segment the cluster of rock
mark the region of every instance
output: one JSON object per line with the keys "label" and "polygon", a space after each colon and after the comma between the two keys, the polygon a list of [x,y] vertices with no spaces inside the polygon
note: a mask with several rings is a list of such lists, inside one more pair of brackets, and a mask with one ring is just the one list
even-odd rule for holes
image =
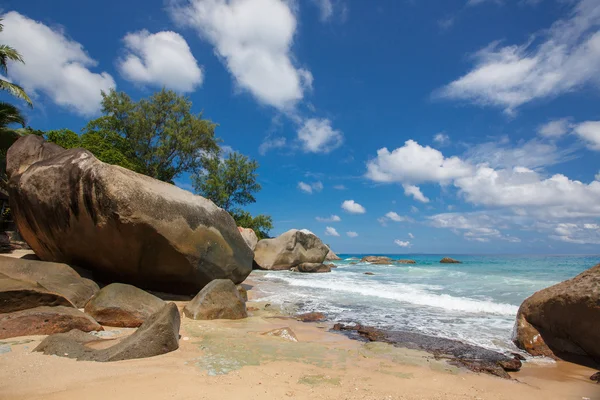
{"label": "cluster of rock", "polygon": [[380,265],[390,265],[395,263],[398,264],[415,264],[416,262],[415,260],[407,259],[403,259],[395,260],[389,257],[385,256],[366,256],[359,260],[361,261],[359,262]]}

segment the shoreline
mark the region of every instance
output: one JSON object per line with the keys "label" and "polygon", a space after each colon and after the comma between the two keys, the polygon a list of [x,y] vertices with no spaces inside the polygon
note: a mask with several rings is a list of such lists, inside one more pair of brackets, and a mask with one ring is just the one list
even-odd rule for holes
{"label": "shoreline", "polygon": [[[341,334],[330,332],[331,323],[304,323],[296,320],[274,306],[267,307],[261,299],[260,285],[250,276],[244,283],[250,286],[248,307],[256,308],[247,319],[198,321],[182,318],[180,348],[176,351],[152,358],[106,363],[83,362],[61,357],[47,356],[32,351],[44,336],[21,337],[2,341],[1,348],[10,347],[10,351],[0,353],[0,399],[129,399],[133,398],[160,399],[168,398],[189,399],[239,398],[244,399],[281,399],[285,398],[318,399],[464,399],[475,398],[498,399],[567,399],[600,399],[600,386],[588,380],[593,370],[563,362],[546,366],[524,365],[522,372],[510,373],[514,380],[502,379],[457,368],[422,351],[399,348],[383,343],[366,343],[353,340]],[[295,342],[261,334],[286,327],[293,331],[299,341]],[[108,328],[102,337],[116,339],[133,331],[126,328]],[[186,303],[176,300],[179,310]]]}

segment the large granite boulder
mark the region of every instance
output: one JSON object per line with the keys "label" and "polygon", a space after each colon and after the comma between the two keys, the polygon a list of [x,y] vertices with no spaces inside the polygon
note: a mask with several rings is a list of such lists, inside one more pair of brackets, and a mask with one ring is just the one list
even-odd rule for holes
{"label": "large granite boulder", "polygon": [[255,249],[254,261],[260,269],[273,270],[288,270],[302,263],[315,263],[322,264],[330,249],[315,235],[309,231],[292,229],[273,239],[264,239],[259,241]]}
{"label": "large granite boulder", "polygon": [[310,273],[324,273],[331,272],[331,268],[327,265],[319,263],[301,263],[303,264],[299,264],[291,269],[293,272]]}
{"label": "large granite boulder", "polygon": [[44,306],[59,306],[74,307],[70,301],[61,295],[50,291],[37,283],[27,281],[17,280],[0,273],[0,313],[9,313]]}
{"label": "large granite boulder", "polygon": [[0,314],[0,339],[20,336],[35,335],[48,335],[66,332],[76,329],[87,332],[92,331],[101,331],[104,329],[94,319],[80,311],[71,307],[57,306],[53,307],[43,306],[41,307],[33,308],[5,314]]}
{"label": "large granite boulder", "polygon": [[114,345],[107,348],[102,348],[104,340],[99,340],[95,337],[77,330],[73,330],[67,333],[52,335],[43,340],[34,350],[49,355],[53,355],[87,361],[107,362],[151,357],[167,353],[178,349],[179,342],[180,315],[175,303],[168,303],[144,322],[133,334]]}
{"label": "large granite boulder", "polygon": [[18,146],[13,145],[7,152],[6,169],[8,177],[24,172],[28,167],[37,162],[54,156],[64,151],[62,147],[50,142],[46,142],[42,137],[35,135],[26,135],[17,140]]}
{"label": "large granite boulder", "polygon": [[253,229],[248,228],[238,227],[238,229],[244,240],[248,246],[252,251],[254,251],[258,242],[258,238],[256,234]]}
{"label": "large granite boulder", "polygon": [[87,302],[99,289],[98,285],[89,279],[83,278],[72,268],[65,264],[56,263],[25,259],[18,259],[4,256],[0,256],[0,273],[15,279],[39,284],[49,291],[59,294],[66,298],[78,308],[84,307]]}
{"label": "large granite boulder", "polygon": [[220,279],[213,281],[203,288],[184,308],[184,314],[189,318],[197,320],[230,319],[241,319],[247,317],[246,303],[239,292],[237,287],[228,279]]}
{"label": "large granite boulder", "polygon": [[513,338],[516,345],[533,355],[555,356],[577,362],[595,361],[596,365],[600,364],[600,263],[594,267],[573,278],[537,292],[523,302],[519,309]]}
{"label": "large granite boulder", "polygon": [[139,327],[148,318],[164,307],[165,302],[159,298],[145,291],[128,284],[114,283],[101,289],[85,306],[85,312],[90,315],[101,324],[106,326],[121,327]]}
{"label": "large granite boulder", "polygon": [[328,261],[337,261],[342,259],[336,255],[330,248],[326,256],[325,260]]}
{"label": "large granite boulder", "polygon": [[[95,277],[110,282],[118,281],[165,292],[195,293],[213,279],[226,278],[240,284],[251,271],[253,254],[242,238],[232,217],[209,200],[171,185],[120,167],[101,162],[85,149],[72,149],[56,153],[30,165],[27,169],[14,167],[10,175],[9,188],[11,206],[19,231],[40,259],[76,265],[93,271]],[[19,156],[26,152],[29,142],[20,138],[9,150],[7,156],[10,165],[32,160]]]}

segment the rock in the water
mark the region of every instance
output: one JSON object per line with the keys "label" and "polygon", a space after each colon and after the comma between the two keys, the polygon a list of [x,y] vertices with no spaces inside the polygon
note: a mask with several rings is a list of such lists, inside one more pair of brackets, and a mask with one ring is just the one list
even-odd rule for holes
{"label": "rock in the water", "polygon": [[89,332],[90,331],[99,331],[103,330],[102,326],[97,323],[93,318],[74,308],[70,307],[59,306],[51,307],[44,306],[33,308],[5,314],[0,314],[0,339],[20,336],[35,335],[49,335],[57,333],[67,332],[73,329]]}
{"label": "rock in the water", "polygon": [[54,355],[88,361],[107,362],[151,357],[167,353],[178,349],[180,321],[179,311],[174,303],[168,303],[144,322],[133,334],[113,346],[102,349],[95,349],[85,345],[95,342],[102,342],[103,340],[77,330],[66,333],[49,336],[36,347],[34,351],[42,352],[47,355]]}
{"label": "rock in the water", "polygon": [[334,261],[341,260],[341,258],[336,255],[330,248],[329,251],[326,256],[325,260],[328,261]]}
{"label": "rock in the water", "polygon": [[395,263],[404,264],[416,264],[416,261],[411,259],[401,259],[399,260],[395,260]]}
{"label": "rock in the water", "polygon": [[365,256],[359,261],[361,262],[365,262],[373,264],[391,264],[394,262],[391,258],[383,256]]}
{"label": "rock in the water", "polygon": [[258,238],[256,234],[253,229],[249,228],[238,227],[238,229],[241,235],[248,246],[252,251],[254,251],[258,242]]}
{"label": "rock in the water", "polygon": [[309,313],[301,314],[296,316],[296,317],[299,321],[306,322],[320,322],[326,320],[326,316],[323,313],[319,312],[311,312]]}
{"label": "rock in the water", "polygon": [[310,232],[305,230],[293,230],[288,231],[276,238],[260,240],[255,249],[255,262],[259,268],[269,270],[288,270],[302,263],[322,263],[330,250],[317,236]]}
{"label": "rock in the water", "polygon": [[31,144],[26,137],[18,140],[8,151],[8,161],[10,165],[24,164],[11,170],[9,188],[11,206],[19,231],[40,259],[76,265],[93,271],[98,278],[110,282],[123,282],[158,291],[194,294],[212,280],[226,278],[240,284],[251,271],[253,254],[240,234],[232,217],[209,200],[155,179],[100,161],[85,149],[71,149],[56,153],[24,168],[26,163],[18,156],[28,151]]}
{"label": "rock in the water", "polygon": [[17,280],[0,273],[0,313],[9,313],[44,306],[58,306],[75,307],[70,301],[61,295],[50,291],[37,283],[27,281]]}
{"label": "rock in the water", "polygon": [[370,272],[366,272],[363,274],[368,275],[372,276],[375,275],[374,273]]}
{"label": "rock in the water", "polygon": [[295,272],[310,273],[326,273],[331,272],[331,268],[328,266],[324,264],[318,263],[302,263],[291,269]]}
{"label": "rock in the water", "polygon": [[128,284],[113,283],[101,289],[85,306],[85,312],[90,315],[103,325],[117,327],[139,327],[144,321],[164,307],[165,302],[159,298],[145,291]]}
{"label": "rock in the water", "polygon": [[286,327],[277,329],[262,333],[262,335],[279,337],[285,340],[293,342],[298,342],[298,339],[294,332],[289,327]]}
{"label": "rock in the water", "polygon": [[12,278],[29,282],[38,283],[49,291],[59,294],[66,298],[78,308],[84,307],[87,302],[99,289],[97,284],[89,279],[83,278],[72,268],[65,264],[56,263],[25,259],[18,259],[4,256],[0,256],[0,273],[4,274]]}
{"label": "rock in the water", "polygon": [[525,300],[518,311],[514,339],[516,345],[533,355],[556,356],[571,361],[585,363],[593,360],[596,364],[600,364],[600,263],[594,267],[573,278],[537,292]]}
{"label": "rock in the water", "polygon": [[461,263],[461,261],[456,260],[449,257],[445,257],[439,261],[441,262],[439,263]]}
{"label": "rock in the water", "polygon": [[197,320],[230,319],[241,319],[247,317],[246,305],[235,285],[229,279],[219,279],[213,281],[204,287],[184,308],[184,314],[189,318]]}

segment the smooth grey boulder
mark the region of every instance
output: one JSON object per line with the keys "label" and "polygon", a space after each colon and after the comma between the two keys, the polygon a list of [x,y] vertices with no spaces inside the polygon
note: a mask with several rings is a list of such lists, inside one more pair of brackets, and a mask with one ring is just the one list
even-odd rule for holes
{"label": "smooth grey boulder", "polygon": [[31,134],[21,137],[16,141],[20,144],[16,146],[14,144],[8,149],[6,159],[6,170],[8,177],[24,172],[28,167],[37,162],[51,157],[65,151],[62,147],[50,142],[46,142],[42,137]]}
{"label": "smooth grey boulder", "polygon": [[15,279],[41,285],[46,289],[51,292],[57,293],[66,298],[78,308],[83,308],[87,302],[99,289],[98,285],[91,280],[82,277],[72,268],[65,264],[46,262],[35,260],[11,258],[13,257],[0,256],[0,273]]}
{"label": "smooth grey boulder", "polygon": [[184,308],[184,314],[189,318],[197,320],[230,319],[241,319],[247,317],[246,304],[238,289],[230,280],[224,279],[219,279],[211,282],[198,293]]}
{"label": "smooth grey boulder", "polygon": [[34,350],[47,355],[53,355],[87,361],[107,362],[151,357],[167,353],[178,349],[179,344],[180,315],[175,303],[167,303],[157,312],[149,318],[130,336],[110,347],[102,349],[96,349],[90,346],[105,341],[77,330],[73,330],[67,333],[51,335],[42,341]]}
{"label": "smooth grey boulder", "polygon": [[[228,279],[240,284],[252,270],[253,254],[240,234],[232,217],[209,200],[174,186],[120,167],[101,162],[85,149],[69,149],[50,156],[29,165],[26,169],[14,167],[9,182],[9,190],[11,206],[18,229],[39,258],[45,261],[61,262],[78,266],[91,270],[98,279],[108,282],[125,282],[143,288],[166,292],[190,294],[195,293],[214,279]],[[21,138],[10,148],[8,157],[11,164],[17,164],[18,160],[10,155],[25,153],[30,143]]]}
{"label": "smooth grey boulder", "polygon": [[139,327],[143,322],[162,308],[166,304],[163,300],[143,290],[127,284],[113,283],[101,289],[85,306],[85,312],[93,317],[104,326],[123,327]]}
{"label": "smooth grey boulder", "polygon": [[254,260],[258,268],[268,270],[288,270],[302,263],[315,263],[322,264],[330,249],[315,235],[309,231],[292,229],[273,239],[264,239],[259,241],[255,249]]}
{"label": "smooth grey boulder", "polygon": [[252,251],[254,251],[258,242],[258,238],[256,234],[253,229],[248,228],[238,227],[238,229],[244,240],[248,246]]}
{"label": "smooth grey boulder", "polygon": [[324,273],[331,272],[331,267],[327,265],[318,263],[302,263],[291,269],[295,272],[308,273]]}

